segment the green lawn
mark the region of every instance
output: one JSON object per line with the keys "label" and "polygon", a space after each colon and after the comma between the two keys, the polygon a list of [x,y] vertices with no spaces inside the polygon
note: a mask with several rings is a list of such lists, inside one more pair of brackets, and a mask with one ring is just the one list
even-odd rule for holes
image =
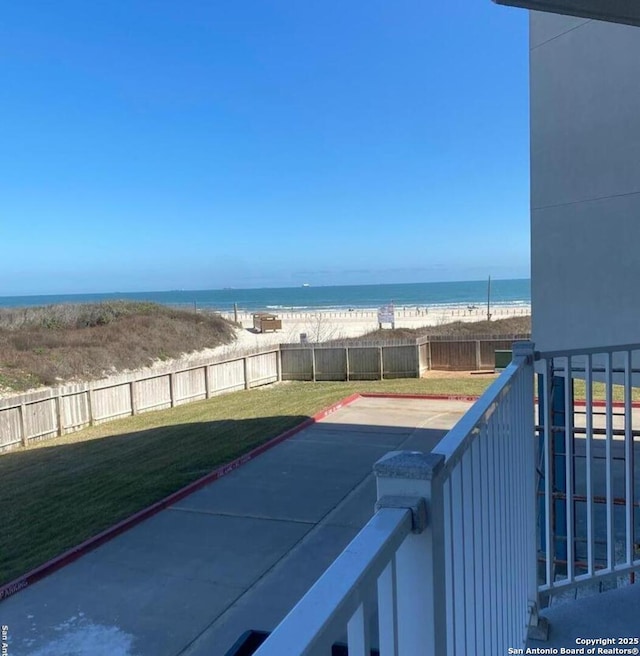
{"label": "green lawn", "polygon": [[0,455],[0,505],[3,525],[0,534],[0,583],[5,583],[204,475],[218,466],[230,461],[337,401],[355,392],[414,393],[480,395],[494,379],[495,375],[441,374],[433,372],[427,379],[340,383],[289,383],[230,394],[161,411],[151,412],[86,429],[61,438],[46,441]]}

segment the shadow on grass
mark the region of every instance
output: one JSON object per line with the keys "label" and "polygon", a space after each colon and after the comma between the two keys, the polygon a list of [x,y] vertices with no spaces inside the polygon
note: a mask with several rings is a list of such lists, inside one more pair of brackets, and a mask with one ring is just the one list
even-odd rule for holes
{"label": "shadow on grass", "polygon": [[5,583],[206,475],[308,419],[303,414],[235,420],[225,420],[179,424],[78,441],[76,435],[69,436],[69,442],[50,444],[43,443],[39,448],[12,451],[0,456],[0,507],[2,511],[2,530],[0,534],[0,585]]}
{"label": "shadow on grass", "polygon": [[[190,423],[148,429],[124,434],[10,452],[0,457],[0,507],[3,511],[3,530],[0,534],[0,584],[7,583],[206,475],[308,419],[304,414]],[[299,442],[323,446],[324,459],[317,460],[300,451],[301,460],[281,465],[280,456],[271,450],[267,458],[278,458],[278,471],[283,477],[281,493],[286,496],[322,495],[323,485],[333,485],[332,472],[337,478],[366,477],[376,459],[386,452],[400,447],[430,451],[446,431],[370,425],[321,424],[310,442],[303,432]],[[261,503],[261,491],[251,490],[257,504]],[[357,467],[353,456],[364,459]],[[308,488],[311,478],[318,487]],[[280,470],[288,468],[290,479]],[[299,475],[303,468],[305,477]]]}

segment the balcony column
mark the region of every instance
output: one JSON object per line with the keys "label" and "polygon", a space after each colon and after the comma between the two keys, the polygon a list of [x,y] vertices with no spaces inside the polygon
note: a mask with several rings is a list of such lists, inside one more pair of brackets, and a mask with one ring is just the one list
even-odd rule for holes
{"label": "balcony column", "polygon": [[443,455],[397,450],[386,455],[374,465],[374,470],[377,480],[377,510],[383,507],[408,507],[412,499],[425,499],[426,516],[421,517],[419,513],[413,512],[413,531],[399,549],[391,566],[387,581],[395,579],[392,593],[395,603],[384,603],[381,595],[379,616],[381,653],[398,654],[432,654],[436,656],[446,653],[446,625],[443,492],[440,475],[445,459]]}

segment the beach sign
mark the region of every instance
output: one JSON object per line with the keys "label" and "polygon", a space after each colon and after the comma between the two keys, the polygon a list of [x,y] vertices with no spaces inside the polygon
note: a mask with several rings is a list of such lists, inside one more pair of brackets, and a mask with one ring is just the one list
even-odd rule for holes
{"label": "beach sign", "polygon": [[391,324],[392,328],[395,328],[395,318],[394,307],[393,303],[381,306],[378,310],[378,322],[381,329],[383,324]]}

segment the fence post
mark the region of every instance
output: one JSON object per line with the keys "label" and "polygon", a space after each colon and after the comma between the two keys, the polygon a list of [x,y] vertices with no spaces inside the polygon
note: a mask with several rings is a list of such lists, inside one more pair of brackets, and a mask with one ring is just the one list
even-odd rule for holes
{"label": "fence post", "polygon": [[136,392],[135,379],[130,382],[130,398],[131,412],[132,416],[138,414],[136,399]]}
{"label": "fence post", "polygon": [[475,343],[475,362],[476,370],[480,370],[482,368],[481,363],[481,344],[480,340],[476,340]]}
{"label": "fence post", "polygon": [[243,374],[244,378],[245,390],[251,389],[250,388],[249,374],[248,363],[248,357],[244,357],[243,360]]}
{"label": "fence post", "polygon": [[64,420],[63,399],[62,392],[60,388],[58,388],[57,395],[55,398],[56,410],[57,421],[58,427],[57,425],[58,430],[57,431],[59,436],[63,436],[64,426]]}
{"label": "fence post", "polygon": [[350,380],[350,376],[349,355],[349,349],[346,345],[345,348],[345,353],[346,373],[346,380],[347,382]]}
{"label": "fence post", "polygon": [[21,435],[22,446],[27,446],[28,442],[28,438],[26,428],[26,405],[23,401],[19,407],[19,416]]}
{"label": "fence post", "polygon": [[204,375],[205,391],[205,398],[207,399],[211,398],[210,381],[210,366],[206,364],[203,368]]}
{"label": "fence post", "polygon": [[380,380],[384,380],[384,362],[383,351],[383,347],[379,347],[379,358],[380,376]]}
{"label": "fence post", "polygon": [[[439,454],[404,451],[395,451],[387,454],[373,466],[377,482],[377,509],[405,503],[410,498],[423,497],[426,502],[426,528],[414,525],[413,532],[405,540],[396,554],[397,616],[397,654],[446,654],[446,590],[444,536],[444,509],[442,479],[439,475],[445,462],[444,456]],[[384,617],[380,617],[380,643],[385,643],[388,623]]]}
{"label": "fence post", "polygon": [[89,425],[91,426],[94,425],[94,414],[93,409],[94,403],[93,394],[93,390],[90,386],[87,392],[87,405]]}
{"label": "fence post", "polygon": [[277,381],[280,382],[282,381],[282,355],[280,347],[279,346],[276,352],[276,359],[277,377]]}
{"label": "fence post", "polygon": [[312,362],[312,381],[316,383],[316,364],[315,351],[315,347],[312,346],[311,350]]}
{"label": "fence post", "polygon": [[169,373],[169,380],[170,402],[170,407],[175,407],[176,402],[175,395],[175,373]]}

